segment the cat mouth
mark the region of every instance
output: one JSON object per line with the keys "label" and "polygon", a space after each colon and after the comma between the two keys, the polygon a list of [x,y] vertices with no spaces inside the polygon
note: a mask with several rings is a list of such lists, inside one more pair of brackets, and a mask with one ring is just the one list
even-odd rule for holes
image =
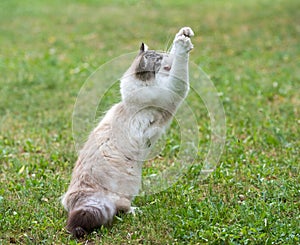
{"label": "cat mouth", "polygon": [[169,71],[171,70],[171,66],[169,65],[165,65],[163,68],[164,70]]}

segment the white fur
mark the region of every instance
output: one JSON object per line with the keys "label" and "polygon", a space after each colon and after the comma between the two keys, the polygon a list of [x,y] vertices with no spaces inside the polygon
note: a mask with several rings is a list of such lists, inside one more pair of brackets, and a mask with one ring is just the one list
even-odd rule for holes
{"label": "white fur", "polygon": [[194,35],[190,28],[186,27],[180,30],[174,40],[170,54],[164,54],[161,67],[155,78],[147,82],[138,80],[134,73],[134,64],[130,67],[121,80],[121,89],[122,101],[111,108],[90,135],[79,155],[68,191],[64,196],[62,202],[67,211],[71,211],[87,206],[93,206],[99,204],[100,209],[103,202],[98,200],[103,199],[118,211],[120,210],[129,211],[132,198],[138,194],[141,182],[142,163],[154,143],[169,125],[173,115],[180,104],[187,94],[189,89],[188,72],[188,60],[189,52],[193,47],[189,37]]}

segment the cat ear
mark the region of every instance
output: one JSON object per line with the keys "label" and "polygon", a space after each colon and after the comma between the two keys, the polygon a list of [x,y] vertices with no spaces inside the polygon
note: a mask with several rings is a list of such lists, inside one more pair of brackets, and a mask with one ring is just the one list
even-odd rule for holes
{"label": "cat ear", "polygon": [[140,53],[146,52],[148,50],[148,46],[144,43],[142,43],[140,47]]}

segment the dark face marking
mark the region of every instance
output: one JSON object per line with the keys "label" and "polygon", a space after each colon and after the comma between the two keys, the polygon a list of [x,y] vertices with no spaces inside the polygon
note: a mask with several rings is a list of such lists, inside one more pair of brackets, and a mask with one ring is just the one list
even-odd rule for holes
{"label": "dark face marking", "polygon": [[138,79],[144,81],[148,81],[155,78],[155,74],[159,71],[163,57],[163,55],[151,50],[148,51],[142,51],[140,54],[140,60],[137,67],[136,66],[135,74]]}

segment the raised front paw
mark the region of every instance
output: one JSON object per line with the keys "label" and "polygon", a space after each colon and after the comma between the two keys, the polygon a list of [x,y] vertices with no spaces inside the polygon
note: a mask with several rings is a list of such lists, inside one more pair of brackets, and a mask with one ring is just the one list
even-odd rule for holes
{"label": "raised front paw", "polygon": [[181,36],[183,35],[187,37],[191,37],[195,35],[194,34],[193,30],[189,27],[183,27],[183,29],[182,27],[176,35],[176,37]]}
{"label": "raised front paw", "polygon": [[193,49],[193,45],[191,41],[190,37],[194,36],[194,34],[193,30],[189,27],[184,27],[180,29],[180,30],[176,35],[174,41],[175,49],[175,53],[179,55],[183,55],[186,54]]}
{"label": "raised front paw", "polygon": [[184,35],[180,35],[182,36],[177,36],[174,41],[175,46],[175,50],[176,54],[181,55],[185,54],[189,52],[193,49],[193,45],[190,38]]}

